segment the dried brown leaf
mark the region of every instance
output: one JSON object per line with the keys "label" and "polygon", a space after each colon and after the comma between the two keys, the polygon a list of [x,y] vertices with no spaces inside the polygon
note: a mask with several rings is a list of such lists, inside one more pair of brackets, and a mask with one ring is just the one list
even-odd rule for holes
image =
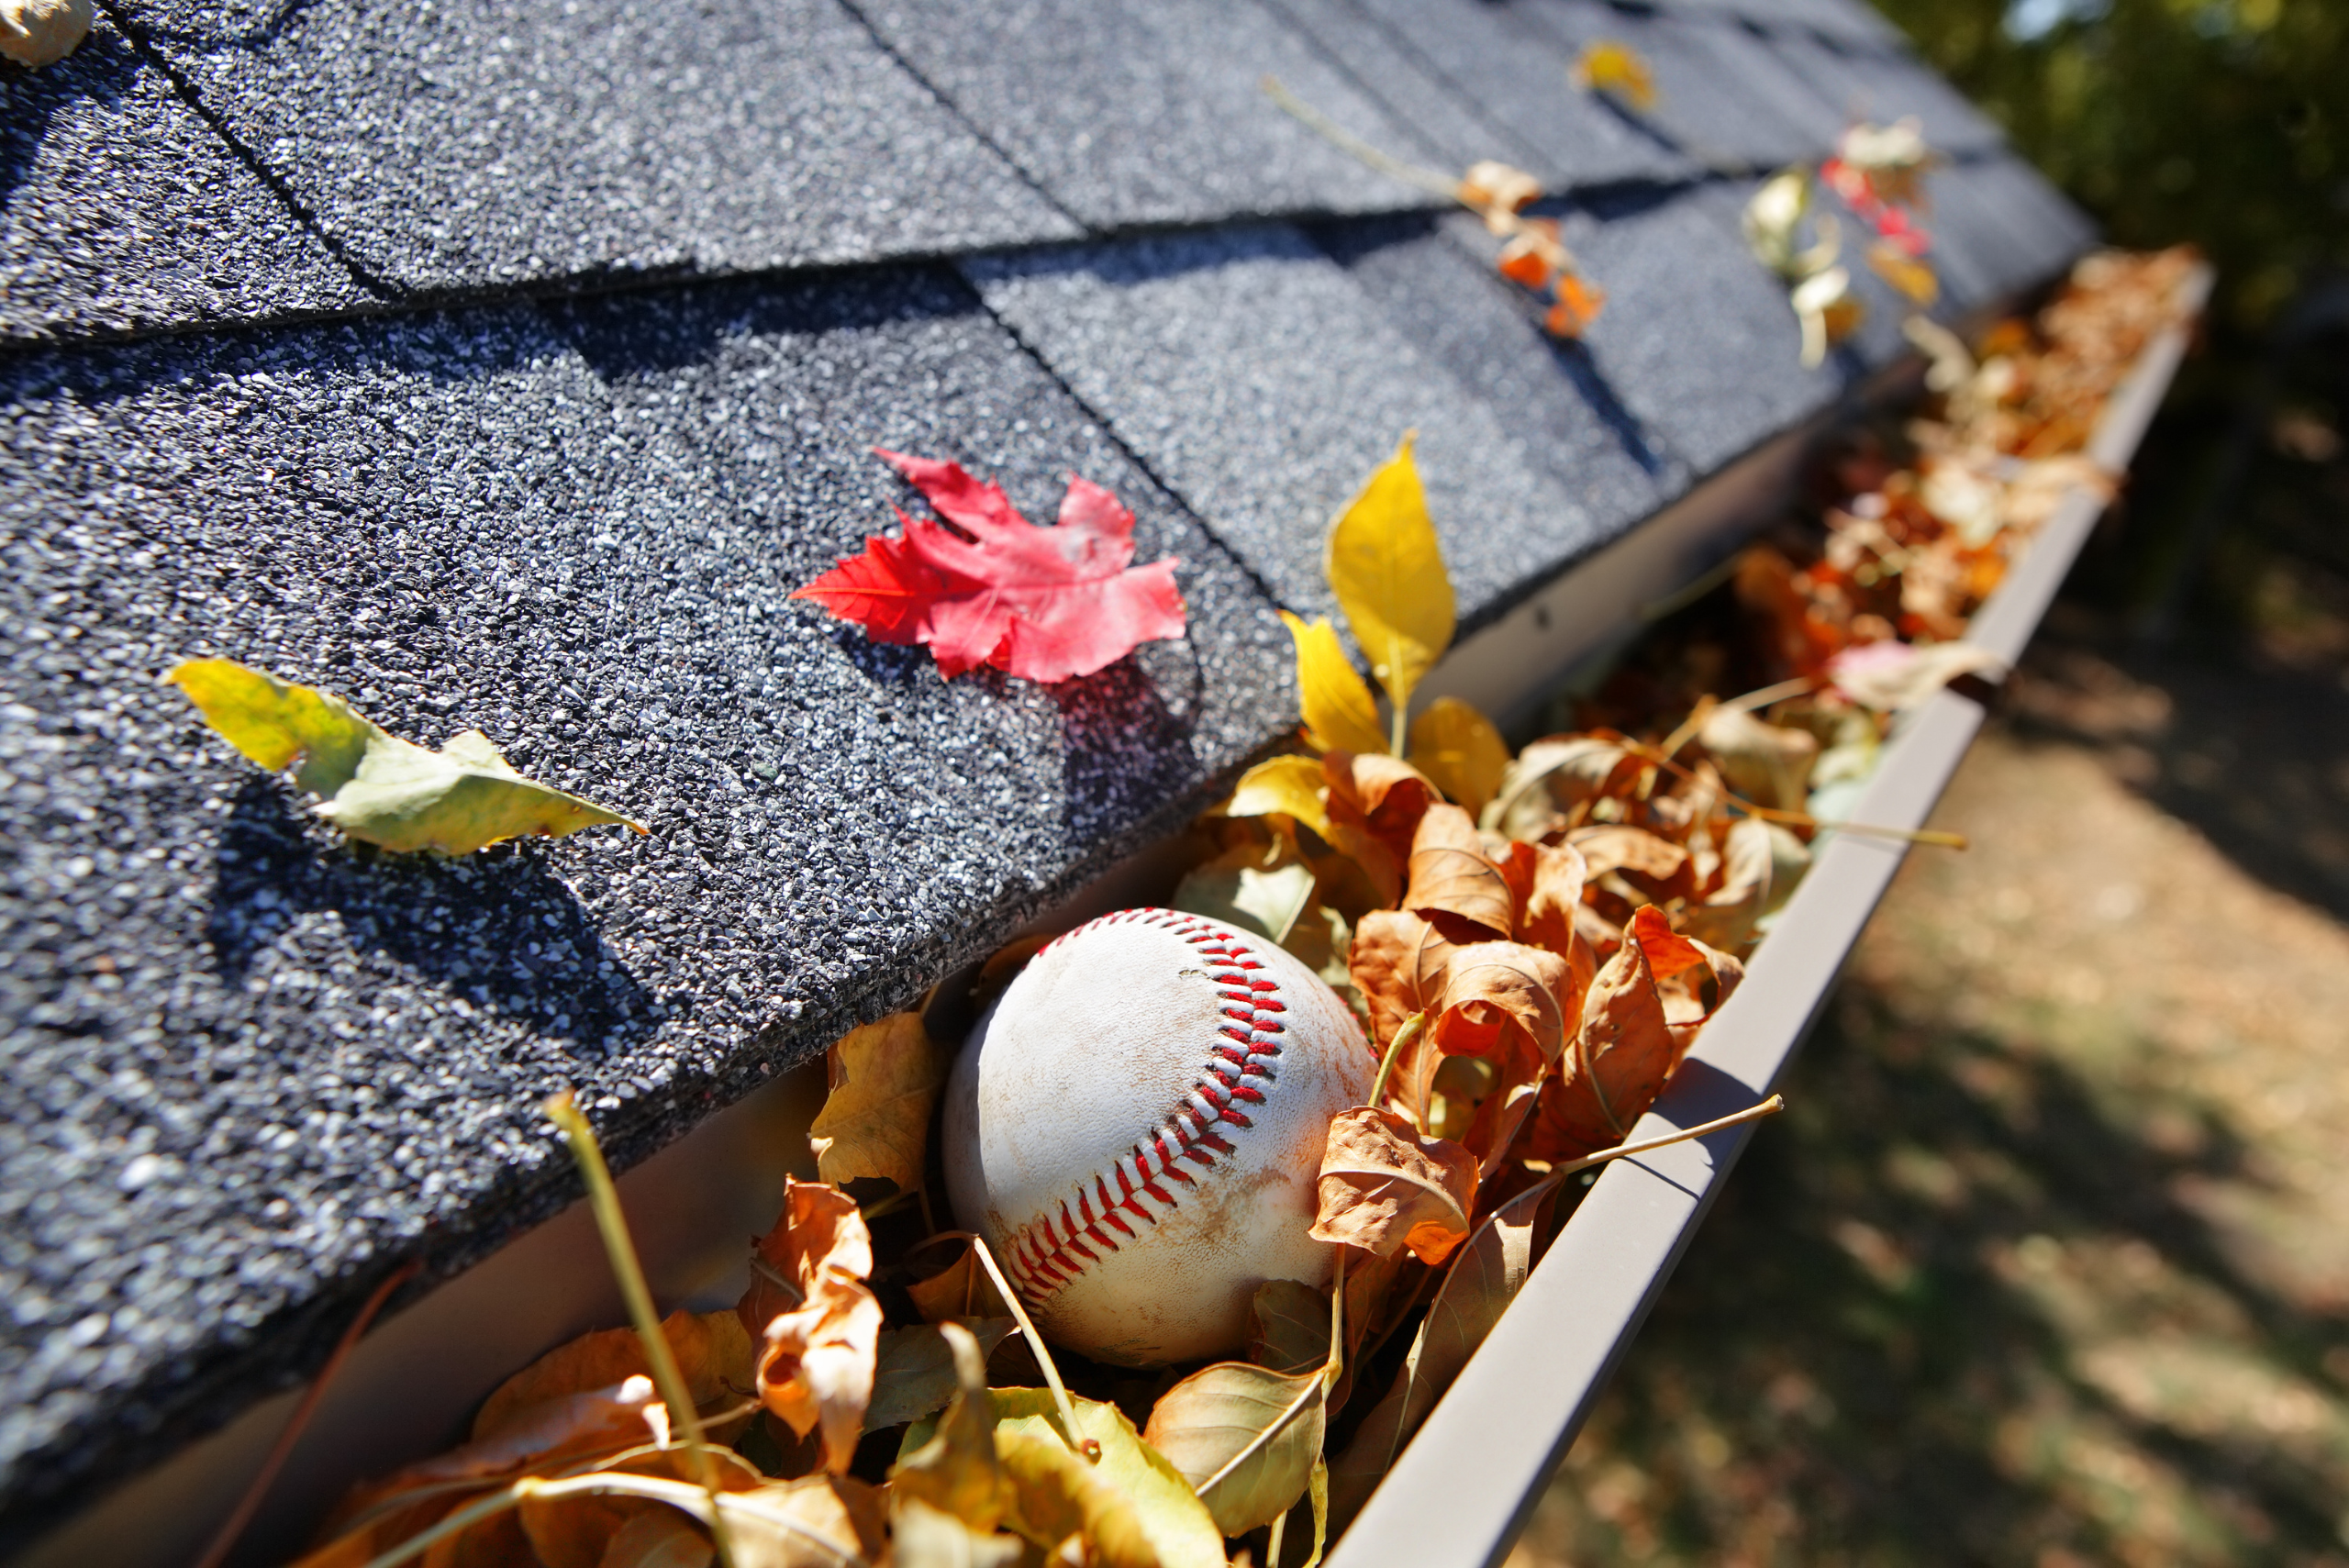
{"label": "dried brown leaf", "polygon": [[1441,1000],[1444,966],[1456,947],[1425,919],[1406,910],[1376,910],[1364,916],[1355,927],[1349,956],[1349,974],[1371,1010],[1371,1044],[1381,1052],[1412,1014],[1431,1009]]}
{"label": "dried brown leaf", "polygon": [[[471,1441],[480,1443],[535,1417],[537,1406],[618,1385],[631,1377],[651,1375],[640,1338],[630,1329],[590,1332],[547,1353],[500,1385],[483,1405],[471,1428]],[[694,1314],[678,1311],[663,1321],[662,1329],[697,1408],[740,1404],[750,1396],[753,1378],[754,1345],[734,1313]]]}
{"label": "dried brown leaf", "polygon": [[927,1130],[953,1054],[930,1039],[918,1014],[907,1011],[853,1029],[830,1047],[826,1062],[830,1093],[809,1130],[821,1180],[837,1184],[863,1177],[882,1177],[907,1191],[921,1184]]}
{"label": "dried brown leaf", "polygon": [[786,1178],[785,1211],[772,1232],[755,1245],[752,1285],[736,1310],[764,1340],[757,1369],[757,1390],[766,1407],[802,1436],[821,1426],[827,1464],[836,1475],[846,1473],[870,1399],[883,1313],[864,1281],[874,1263],[869,1232],[853,1201],[833,1187]]}
{"label": "dried brown leaf", "polygon": [[1461,1145],[1421,1136],[1405,1118],[1390,1111],[1363,1106],[1341,1113],[1330,1124],[1319,1179],[1319,1210],[1310,1234],[1319,1240],[1349,1244],[1384,1257],[1407,1248],[1425,1263],[1440,1262],[1467,1232],[1475,1187],[1476,1160]]}
{"label": "dried brown leaf", "polygon": [[1431,920],[1448,916],[1499,937],[1508,937],[1513,926],[1514,902],[1507,878],[1485,855],[1483,842],[1466,812],[1454,805],[1431,805],[1419,818],[1409,860],[1405,907]]}
{"label": "dried brown leaf", "polygon": [[1621,946],[1598,973],[1585,1001],[1574,1044],[1541,1094],[1531,1138],[1531,1157],[1549,1160],[1570,1158],[1618,1144],[1658,1094],[1678,1059],[1653,971],[1652,948],[1677,963],[1682,948],[1694,954],[1693,945],[1673,935],[1660,912],[1651,906],[1635,912]]}

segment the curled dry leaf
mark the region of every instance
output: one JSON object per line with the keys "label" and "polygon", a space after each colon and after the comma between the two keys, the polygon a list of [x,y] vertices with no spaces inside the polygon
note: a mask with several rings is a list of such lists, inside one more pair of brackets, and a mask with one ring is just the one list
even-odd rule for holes
{"label": "curled dry leaf", "polygon": [[1669,965],[1703,961],[1694,944],[1674,935],[1660,911],[1651,905],[1635,912],[1621,946],[1598,974],[1583,1005],[1579,1027],[1557,1073],[1542,1086],[1531,1130],[1531,1157],[1555,1161],[1588,1153],[1620,1142],[1660,1090],[1678,1059],[1654,975],[1654,958],[1661,955]]}
{"label": "curled dry leaf", "polygon": [[1392,1388],[1364,1418],[1343,1454],[1330,1468],[1330,1514],[1341,1526],[1358,1513],[1397,1457],[1520,1290],[1531,1267],[1533,1238],[1546,1205],[1555,1196],[1553,1186],[1523,1193],[1497,1207],[1455,1253]]}
{"label": "curled dry leaf", "polygon": [[892,1488],[890,1502],[890,1562],[893,1568],[1012,1568],[1027,1554],[1027,1545],[1016,1536],[977,1530],[960,1518]]}
{"label": "curled dry leaf", "polygon": [[1408,1248],[1421,1262],[1441,1262],[1467,1233],[1476,1184],[1476,1159],[1466,1149],[1446,1140],[1423,1137],[1402,1116],[1378,1107],[1358,1106],[1341,1113],[1330,1124],[1318,1183],[1319,1208],[1310,1233],[1317,1240],[1351,1245],[1383,1257]]}
{"label": "curled dry leaf", "polygon": [[1282,1516],[1304,1496],[1314,1466],[1320,1459],[1327,1421],[1326,1384],[1321,1368],[1287,1375],[1244,1362],[1222,1362],[1207,1367],[1178,1383],[1156,1402],[1141,1438],[1192,1485],[1224,1537],[1237,1536]]}
{"label": "curled dry leaf", "polygon": [[90,0],[0,0],[0,54],[28,69],[40,69],[65,58],[85,39],[93,24],[94,9]]}
{"label": "curled dry leaf", "polygon": [[1484,854],[1484,844],[1467,813],[1457,806],[1437,804],[1430,806],[1419,819],[1408,862],[1408,879],[1403,905],[1408,909],[1440,924],[1447,917],[1498,936],[1506,936],[1513,927],[1515,900],[1506,877]]}
{"label": "curled dry leaf", "polygon": [[1528,1080],[1560,1055],[1578,996],[1571,962],[1554,951],[1513,941],[1489,941],[1459,946],[1446,957],[1441,1001],[1429,1032],[1448,1054],[1481,1056],[1500,1064],[1506,1076]]}
{"label": "curled dry leaf", "polygon": [[1808,731],[1770,725],[1740,707],[1717,706],[1699,728],[1698,738],[1733,791],[1755,804],[1779,810],[1799,811],[1808,795],[1809,773],[1819,753],[1819,740]]}
{"label": "curled dry leaf", "polygon": [[1568,841],[1583,855],[1586,876],[1593,881],[1616,871],[1627,871],[1658,884],[1668,883],[1677,876],[1689,860],[1687,850],[1643,828],[1611,824],[1575,830]]}
{"label": "curled dry leaf", "polygon": [[1754,940],[1756,921],[1784,904],[1809,866],[1809,850],[1783,826],[1742,817],[1731,826],[1725,837],[1719,885],[1687,913],[1683,922],[1685,934],[1724,950],[1740,951]]}
{"label": "curled dry leaf", "polygon": [[1485,160],[1473,164],[1464,173],[1456,191],[1457,200],[1484,216],[1489,229],[1497,235],[1510,232],[1508,217],[1542,196],[1541,183],[1527,172],[1496,161]]}
{"label": "curled dry leaf", "polygon": [[[537,1407],[624,1383],[628,1378],[651,1375],[640,1338],[630,1329],[593,1331],[551,1351],[502,1384],[483,1405],[473,1423],[470,1440],[477,1444],[536,1418]],[[736,1313],[691,1314],[679,1310],[662,1322],[662,1329],[697,1409],[707,1410],[739,1405],[751,1396],[756,1349]]]}
{"label": "curled dry leaf", "polygon": [[1529,846],[1532,859],[1532,873],[1518,930],[1520,940],[1566,957],[1574,981],[1573,995],[1579,996],[1586,988],[1597,965],[1588,942],[1576,928],[1575,920],[1590,870],[1581,850],[1572,844]]}
{"label": "curled dry leaf", "polygon": [[1393,906],[1402,895],[1404,873],[1419,817],[1438,795],[1432,784],[1403,761],[1384,754],[1332,751],[1322,757],[1322,768],[1329,785],[1327,803],[1331,845],[1356,862],[1375,890],[1382,906]]}
{"label": "curled dry leaf", "polygon": [[832,1045],[826,1058],[829,1094],[809,1130],[821,1180],[837,1184],[865,1177],[887,1178],[902,1191],[920,1185],[928,1126],[952,1064],[952,1052],[930,1039],[919,1014],[907,1011],[854,1029]]}
{"label": "curled dry leaf", "polygon": [[883,1311],[864,1281],[874,1266],[870,1235],[852,1200],[830,1186],[786,1178],[785,1211],[774,1230],[755,1245],[752,1285],[737,1309],[749,1328],[755,1321],[764,1344],[757,1368],[757,1390],[765,1407],[802,1437],[821,1428],[827,1466],[837,1475],[846,1473],[872,1395]]}
{"label": "curled dry leaf", "polygon": [[1455,946],[1425,919],[1406,910],[1376,910],[1364,916],[1356,925],[1349,958],[1350,975],[1371,1010],[1371,1044],[1381,1052],[1412,1014],[1433,1010],[1442,998],[1443,969]]}
{"label": "curled dry leaf", "polygon": [[181,663],[168,676],[202,711],[208,724],[249,759],[274,773],[298,762],[295,782],[323,797],[317,813],[352,838],[399,852],[432,850],[457,856],[518,836],[559,836],[596,825],[625,825],[642,835],[644,827],[607,808],[522,777],[480,731],[466,731],[435,752],[391,736],[329,693],[287,683],[228,660],[201,660]]}
{"label": "curled dry leaf", "polygon": [[1920,706],[1949,683],[1967,674],[2003,675],[2006,662],[1989,650],[1962,641],[1920,647],[1888,641],[1846,648],[1828,662],[1825,672],[1833,688],[1861,706],[1886,713],[1905,712]]}
{"label": "curled dry leaf", "polygon": [[1412,722],[1409,732],[1408,761],[1473,818],[1478,817],[1498,790],[1511,757],[1508,746],[1489,719],[1470,704],[1446,695],[1432,700]]}
{"label": "curled dry leaf", "polygon": [[[724,1492],[717,1499],[738,1568],[852,1568],[856,1562],[877,1563],[885,1561],[887,1551],[885,1503],[877,1489],[846,1475],[815,1475],[790,1481],[774,1482],[747,1492]],[[707,1504],[681,1499],[679,1505],[707,1519]]]}
{"label": "curled dry leaf", "polygon": [[1642,765],[1611,731],[1589,734],[1552,737],[1527,745],[1510,763],[1496,797],[1485,809],[1483,825],[1518,840],[1538,840],[1552,829],[1553,819],[1564,815],[1571,818],[1576,809],[1602,796],[1619,792]]}
{"label": "curled dry leaf", "polygon": [[869,537],[865,550],[794,593],[864,628],[874,642],[926,645],[948,679],[985,664],[1045,684],[1097,673],[1144,641],[1182,637],[1186,622],[1172,558],[1133,567],[1135,518],[1107,489],[1073,477],[1055,528],[1037,528],[1019,515],[998,486],[978,482],[956,464],[874,450],[923,494],[947,526],[899,514],[903,538]]}
{"label": "curled dry leaf", "polygon": [[1452,640],[1455,626],[1455,601],[1413,458],[1411,435],[1405,434],[1393,459],[1375,472],[1333,523],[1329,539],[1327,573],[1330,586],[1396,714],[1407,713],[1412,691]]}
{"label": "curled dry leaf", "polygon": [[1348,657],[1332,624],[1324,617],[1308,623],[1285,609],[1280,616],[1291,633],[1296,652],[1301,712],[1309,742],[1322,751],[1382,752],[1387,747],[1371,692]]}

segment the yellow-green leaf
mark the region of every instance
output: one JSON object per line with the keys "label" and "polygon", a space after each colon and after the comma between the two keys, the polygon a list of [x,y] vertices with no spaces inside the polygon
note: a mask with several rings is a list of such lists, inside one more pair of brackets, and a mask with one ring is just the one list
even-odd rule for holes
{"label": "yellow-green leaf", "polygon": [[[1224,808],[1226,816],[1239,817],[1285,814],[1327,840],[1330,836],[1326,802],[1327,782],[1319,763],[1314,759],[1286,754],[1260,762],[1243,774]],[[1369,710],[1367,692],[1364,689],[1364,707]],[[1372,728],[1375,732],[1375,709]]]}
{"label": "yellow-green leaf", "polygon": [[1412,437],[1406,434],[1395,458],[1376,471],[1335,521],[1330,536],[1328,573],[1331,587],[1397,715],[1407,713],[1411,692],[1451,642],[1455,627],[1455,601],[1412,456]]}
{"label": "yellow-green leaf", "polygon": [[1193,1485],[1225,1537],[1237,1536],[1282,1516],[1304,1496],[1315,1463],[1320,1459],[1326,1423],[1327,1378],[1319,1365],[1302,1373],[1285,1374],[1244,1362],[1221,1362],[1205,1368],[1171,1388],[1155,1405],[1142,1437]]}
{"label": "yellow-green leaf", "polygon": [[1329,1359],[1331,1314],[1329,1294],[1293,1280],[1276,1279],[1261,1284],[1252,1300],[1248,1360],[1276,1373],[1296,1374],[1321,1368]]}
{"label": "yellow-green leaf", "polygon": [[862,1177],[885,1177],[907,1192],[921,1184],[927,1131],[933,1108],[952,1065],[952,1053],[931,1041],[918,1013],[899,1013],[851,1031],[833,1045],[827,1057],[830,1093],[809,1129],[820,1179],[837,1185]]}
{"label": "yellow-green leaf", "polygon": [[974,1530],[963,1521],[908,1496],[899,1496],[893,1491],[891,1501],[891,1568],[1013,1568],[1026,1553],[1026,1545],[1018,1537]]}
{"label": "yellow-green leaf", "polygon": [[1308,624],[1288,611],[1280,612],[1292,635],[1297,653],[1301,710],[1310,742],[1323,751],[1384,752],[1389,744],[1381,729],[1373,695],[1346,656],[1333,626],[1325,617]]}
{"label": "yellow-green leaf", "polygon": [[[1089,1550],[1086,1561],[1102,1568],[1224,1568],[1223,1541],[1206,1507],[1167,1460],[1143,1443],[1130,1422],[1115,1407],[1073,1396],[1077,1431],[1064,1433],[1054,1396],[1046,1389],[1000,1388],[990,1391],[996,1411],[995,1449],[1011,1489],[1011,1511],[1005,1525],[1049,1552],[1073,1534],[1082,1535]],[[909,1453],[930,1440],[934,1423],[922,1422],[909,1429],[900,1453]],[[1071,1441],[1098,1443],[1100,1459],[1092,1463],[1071,1447]]]}
{"label": "yellow-green leaf", "polygon": [[902,1453],[889,1473],[893,1498],[916,1498],[982,1532],[993,1530],[1009,1512],[1011,1499],[994,1441],[996,1411],[985,1380],[985,1351],[976,1337],[959,1324],[950,1322],[912,1331],[942,1342],[952,1356],[954,1391],[927,1441]]}
{"label": "yellow-green leaf", "polygon": [[1447,695],[1431,701],[1410,725],[1408,761],[1473,817],[1478,817],[1498,791],[1511,759],[1510,751],[1496,728],[1475,706]]}
{"label": "yellow-green leaf", "polygon": [[352,838],[401,852],[429,849],[453,855],[468,853],[504,840],[525,835],[560,836],[592,825],[624,825],[644,834],[640,825],[607,808],[525,778],[508,765],[495,746],[478,731],[461,733],[437,753],[391,736],[329,694],[284,682],[228,660],[202,660],[180,664],[167,677],[196,704],[213,728],[252,761],[274,771],[300,761],[295,782],[324,796],[317,811]]}
{"label": "yellow-green leaf", "polygon": [[1279,851],[1269,865],[1264,847],[1241,844],[1187,873],[1178,886],[1169,906],[1175,909],[1201,915],[1264,935],[1275,943],[1285,943],[1301,916],[1313,903],[1318,882],[1310,866],[1287,856],[1286,844],[1276,840]]}

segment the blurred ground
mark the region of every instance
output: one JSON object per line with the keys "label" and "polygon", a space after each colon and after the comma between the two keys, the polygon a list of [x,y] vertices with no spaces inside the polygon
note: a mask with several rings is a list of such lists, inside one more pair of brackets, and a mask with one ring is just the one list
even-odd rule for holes
{"label": "blurred ground", "polygon": [[2349,1563],[2349,644],[2305,608],[2323,573],[2279,556],[2294,611],[2150,655],[2076,602],[2060,608],[1935,818],[1973,837],[1971,851],[1913,854],[1787,1088],[1794,1109],[1762,1131],[1537,1513],[1519,1564]]}

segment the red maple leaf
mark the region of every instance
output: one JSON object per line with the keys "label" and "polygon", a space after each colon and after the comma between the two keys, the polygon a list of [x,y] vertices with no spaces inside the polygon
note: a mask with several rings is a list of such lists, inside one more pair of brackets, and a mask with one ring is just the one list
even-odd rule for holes
{"label": "red maple leaf", "polygon": [[957,464],[874,449],[929,499],[946,526],[898,513],[904,538],[868,537],[865,550],[795,593],[862,627],[876,642],[927,645],[948,679],[983,664],[1046,684],[1096,673],[1144,641],[1183,636],[1186,611],[1174,582],[1175,558],[1134,568],[1133,517],[1107,489],[1072,476],[1056,527],[1037,528],[1019,515],[998,486],[975,481]]}

